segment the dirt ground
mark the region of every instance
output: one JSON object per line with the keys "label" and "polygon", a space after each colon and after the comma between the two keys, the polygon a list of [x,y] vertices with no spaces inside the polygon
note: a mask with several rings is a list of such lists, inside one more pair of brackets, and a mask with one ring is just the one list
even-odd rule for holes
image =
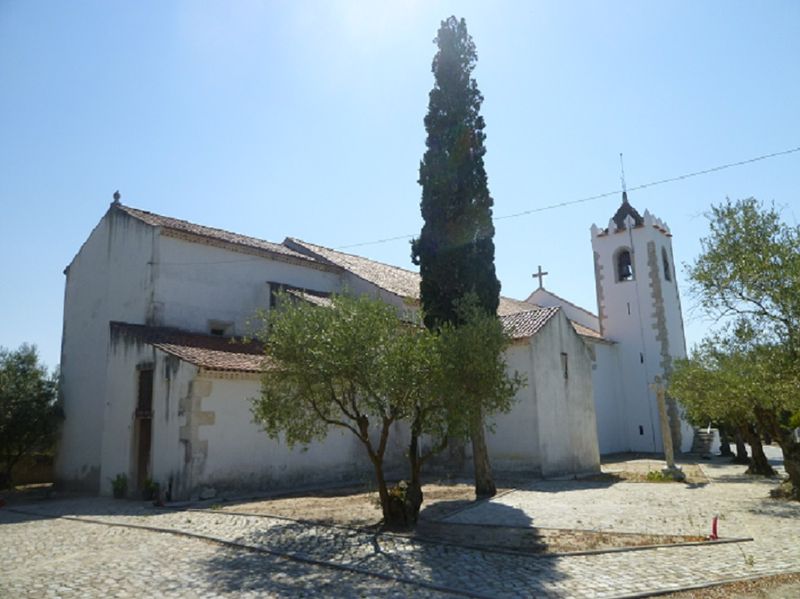
{"label": "dirt ground", "polygon": [[[459,524],[440,521],[445,517],[473,505],[477,501],[472,484],[464,481],[431,481],[423,486],[424,501],[418,526],[412,531],[403,534],[419,539],[483,548],[488,548],[527,553],[559,553],[588,551],[613,548],[704,541],[704,537],[673,535],[658,535],[598,532],[592,531]],[[377,493],[355,488],[313,492],[254,501],[210,505],[212,509],[236,513],[276,516],[327,524],[365,528],[379,528],[381,516]],[[499,481],[498,495],[510,491],[522,484],[522,480],[506,479]]]}
{"label": "dirt ground", "polygon": [[786,574],[776,576],[764,577],[752,580],[702,589],[664,595],[670,599],[795,599],[800,596],[800,574]]}

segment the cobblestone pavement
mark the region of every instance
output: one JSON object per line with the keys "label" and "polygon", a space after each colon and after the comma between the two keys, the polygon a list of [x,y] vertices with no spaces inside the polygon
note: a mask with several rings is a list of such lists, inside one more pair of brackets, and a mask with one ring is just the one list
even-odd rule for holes
{"label": "cobblestone pavement", "polygon": [[[171,596],[208,596],[246,593],[269,596],[431,596],[448,594],[484,597],[543,596],[588,597],[620,597],[741,577],[800,570],[800,505],[765,499],[773,483],[741,477],[742,467],[716,463],[704,466],[712,482],[699,488],[676,484],[620,483],[609,487],[600,483],[541,481],[449,517],[454,522],[686,534],[708,534],[711,516],[719,513],[721,536],[753,536],[752,542],[550,557],[519,555],[411,540],[406,538],[303,523],[285,519],[210,511],[157,510],[142,504],[97,498],[28,505],[23,509],[62,518],[42,520],[0,509],[0,596],[66,596],[72,594],[106,595],[115,588],[134,594],[155,590]],[[107,523],[146,528],[109,527]],[[237,545],[213,544],[209,539]]]}
{"label": "cobblestone pavement", "polygon": [[434,590],[375,577],[224,546],[199,539],[124,527],[112,527],[65,519],[37,519],[0,509],[0,598],[96,597],[319,597],[408,597],[412,596],[453,597]]}

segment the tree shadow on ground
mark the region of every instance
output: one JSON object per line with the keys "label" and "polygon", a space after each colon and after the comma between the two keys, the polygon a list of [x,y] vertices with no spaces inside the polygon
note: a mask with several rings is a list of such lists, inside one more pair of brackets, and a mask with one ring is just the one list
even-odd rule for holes
{"label": "tree shadow on ground", "polygon": [[259,552],[233,549],[222,549],[205,564],[209,586],[217,593],[254,594],[260,596],[295,598],[299,596],[306,597],[352,597],[409,596],[418,591],[417,587],[410,586],[402,592],[389,592],[389,582],[383,579],[338,569],[316,566]]}
{"label": "tree shadow on ground", "polygon": [[[428,595],[437,590],[497,596],[512,594],[537,594],[545,591],[541,585],[557,582],[561,575],[554,570],[555,560],[513,553],[500,547],[479,549],[451,538],[432,538],[415,532],[401,533],[374,532],[265,518],[262,525],[257,525],[235,539],[235,543],[262,552],[260,556],[247,551],[222,550],[205,564],[208,580],[222,592],[260,592],[288,596],[306,592],[311,587],[305,578],[288,582],[284,580],[285,569],[256,568],[259,561],[278,555],[288,557],[293,566],[288,569],[313,571],[315,589],[324,587],[323,595],[386,595],[389,588],[397,595]],[[519,512],[518,520],[524,527],[532,521],[519,510],[503,505],[504,520],[513,519],[511,512]],[[509,582],[508,572],[513,570],[513,582]]]}
{"label": "tree shadow on ground", "polygon": [[800,501],[784,498],[773,498],[769,497],[762,500],[755,506],[749,508],[749,512],[755,514],[770,517],[789,519],[796,523],[800,521]]}

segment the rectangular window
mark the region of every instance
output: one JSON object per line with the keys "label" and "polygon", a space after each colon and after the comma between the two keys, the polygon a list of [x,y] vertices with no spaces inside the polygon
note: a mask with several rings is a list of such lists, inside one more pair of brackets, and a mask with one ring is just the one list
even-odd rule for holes
{"label": "rectangular window", "polygon": [[230,336],[233,331],[233,323],[229,321],[209,320],[208,322],[209,334],[216,336]]}
{"label": "rectangular window", "polygon": [[561,362],[563,375],[564,379],[568,379],[568,354],[563,352],[561,354]]}
{"label": "rectangular window", "polygon": [[138,372],[138,394],[137,401],[136,416],[140,418],[150,418],[152,414],[153,390],[153,378],[154,372],[153,368],[141,368]]}

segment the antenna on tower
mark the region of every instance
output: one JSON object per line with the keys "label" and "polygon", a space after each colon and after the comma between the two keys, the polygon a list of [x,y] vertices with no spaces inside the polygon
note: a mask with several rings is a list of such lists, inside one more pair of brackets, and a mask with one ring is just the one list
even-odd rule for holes
{"label": "antenna on tower", "polygon": [[621,182],[623,193],[623,202],[627,204],[627,192],[625,178],[624,164],[623,157],[623,153],[618,154],[620,158],[621,176]]}

